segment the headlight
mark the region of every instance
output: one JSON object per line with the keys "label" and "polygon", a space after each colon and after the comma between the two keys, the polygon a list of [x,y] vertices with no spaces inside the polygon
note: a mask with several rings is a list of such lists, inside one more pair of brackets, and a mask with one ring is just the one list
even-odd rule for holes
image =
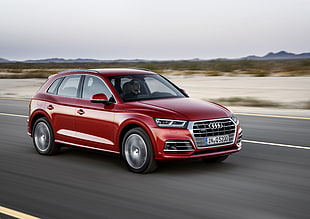
{"label": "headlight", "polygon": [[239,120],[236,115],[232,113],[231,116],[231,118],[235,124],[238,124],[239,122]]}
{"label": "headlight", "polygon": [[187,121],[182,120],[178,120],[168,119],[155,118],[155,120],[156,124],[160,127],[179,128],[186,128],[187,124]]}

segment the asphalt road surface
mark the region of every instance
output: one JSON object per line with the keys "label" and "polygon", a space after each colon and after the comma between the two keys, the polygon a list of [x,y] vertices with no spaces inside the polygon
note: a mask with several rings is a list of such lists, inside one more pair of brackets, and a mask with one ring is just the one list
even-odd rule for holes
{"label": "asphalt road surface", "polygon": [[[309,218],[310,212],[310,144],[310,120],[239,115],[244,131],[244,137],[243,150],[230,156],[225,162],[218,164],[207,164],[199,160],[182,162],[163,163],[156,172],[149,174],[135,174],[128,171],[120,158],[110,154],[75,148],[64,148],[60,154],[53,156],[42,156],[36,153],[33,147],[31,138],[26,135],[26,117],[17,115],[28,115],[28,101],[6,100],[0,99],[0,218],[15,218],[10,216],[7,209],[41,218],[200,218],[236,218],[240,219],[257,218]],[[282,144],[277,146],[268,143]]]}

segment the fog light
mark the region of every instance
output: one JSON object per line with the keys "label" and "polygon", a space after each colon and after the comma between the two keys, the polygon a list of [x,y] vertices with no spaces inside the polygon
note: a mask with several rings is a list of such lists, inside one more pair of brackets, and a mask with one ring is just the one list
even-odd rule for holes
{"label": "fog light", "polygon": [[176,140],[168,140],[165,144],[164,152],[185,152],[192,151],[194,150],[192,145],[190,141]]}
{"label": "fog light", "polygon": [[238,147],[241,147],[242,145],[242,140],[243,132],[241,128],[238,133],[237,144]]}

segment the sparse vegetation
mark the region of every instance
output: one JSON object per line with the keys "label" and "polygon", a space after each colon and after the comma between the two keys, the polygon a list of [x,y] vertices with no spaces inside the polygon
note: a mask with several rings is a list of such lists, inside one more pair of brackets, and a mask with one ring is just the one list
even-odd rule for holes
{"label": "sparse vegetation", "polygon": [[1,70],[0,76],[0,80],[2,78],[10,79],[25,78],[47,78],[47,77],[60,71],[62,71],[58,69],[3,69],[5,70]]}
{"label": "sparse vegetation", "polygon": [[241,106],[258,107],[280,107],[281,105],[282,104],[272,101],[266,100],[262,100],[250,97],[228,97],[230,98],[225,98],[211,99],[210,101],[216,102],[221,104],[233,106]]}
{"label": "sparse vegetation", "polygon": [[229,97],[227,98],[208,99],[208,101],[210,101],[214,102],[228,106],[237,106],[256,107],[264,107],[283,108],[290,108],[295,109],[293,108],[304,109],[310,109],[310,100],[305,102],[295,103],[288,104],[288,103],[285,104],[278,102],[268,100],[264,100],[251,97]]}
{"label": "sparse vegetation", "polygon": [[20,62],[12,63],[0,63],[0,78],[43,78],[60,71],[71,69],[84,69],[107,68],[146,68],[161,73],[186,74],[184,75],[201,74],[208,76],[234,76],[243,75],[259,77],[274,76],[310,76],[310,59],[304,59],[302,60],[222,60],[200,61],[163,61],[141,62],[120,62],[68,63],[24,63]]}
{"label": "sparse vegetation", "polygon": [[310,111],[310,100],[306,102],[305,103],[304,109],[309,109]]}

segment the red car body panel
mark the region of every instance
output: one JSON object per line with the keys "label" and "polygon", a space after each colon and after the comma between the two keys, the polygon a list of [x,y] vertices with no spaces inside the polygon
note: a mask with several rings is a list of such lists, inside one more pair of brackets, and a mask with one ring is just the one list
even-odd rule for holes
{"label": "red car body panel", "polygon": [[[35,120],[40,117],[44,116],[50,121],[55,137],[56,142],[77,146],[112,152],[120,154],[121,150],[122,138],[128,127],[142,127],[150,137],[153,147],[155,159],[162,160],[188,159],[209,157],[230,154],[241,150],[241,143],[238,144],[238,136],[241,132],[240,123],[236,124],[233,143],[216,147],[204,148],[199,149],[196,145],[192,130],[185,128],[164,128],[157,125],[154,118],[163,118],[180,120],[184,120],[189,122],[229,118],[233,114],[226,108],[217,104],[205,101],[188,98],[177,98],[145,100],[130,102],[124,102],[108,79],[108,77],[114,76],[134,74],[157,74],[152,72],[132,69],[107,69],[107,70],[67,72],[51,76],[32,99],[30,105],[30,109],[28,123],[28,134],[32,136],[32,130]],[[88,75],[94,75],[101,78],[109,88],[113,95],[116,103],[107,104],[93,103],[86,99],[59,96],[45,93],[55,79],[73,74]],[[164,152],[165,145],[168,140],[189,141],[193,147],[193,151],[177,152]]]}

